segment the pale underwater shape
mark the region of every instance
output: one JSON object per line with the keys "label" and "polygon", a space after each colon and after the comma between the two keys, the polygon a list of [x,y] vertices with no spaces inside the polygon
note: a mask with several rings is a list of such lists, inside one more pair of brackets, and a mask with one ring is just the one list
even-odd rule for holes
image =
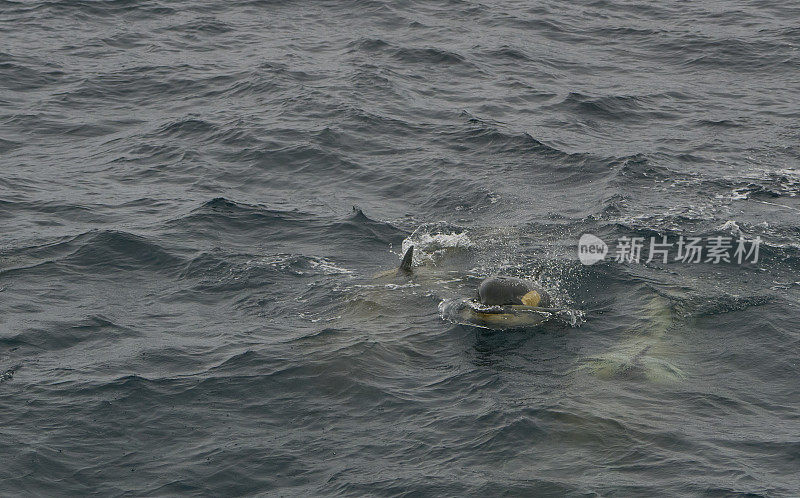
{"label": "pale underwater shape", "polygon": [[665,336],[675,324],[673,308],[671,302],[666,298],[656,294],[643,308],[643,319],[642,324],[626,332],[630,336],[608,352],[588,358],[584,363],[574,370],[589,373],[603,379],[645,379],[656,382],[677,382],[686,378],[686,374],[678,367],[663,357],[669,354],[664,341]]}

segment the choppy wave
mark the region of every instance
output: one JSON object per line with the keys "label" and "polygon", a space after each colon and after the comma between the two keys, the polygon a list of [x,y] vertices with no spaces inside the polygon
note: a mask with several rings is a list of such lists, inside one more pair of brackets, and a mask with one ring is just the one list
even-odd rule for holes
{"label": "choppy wave", "polygon": [[[164,1],[0,0],[0,221],[0,454],[0,495],[247,495],[256,494],[477,495],[796,495],[798,322],[800,250],[797,101],[798,7],[785,4],[567,2],[406,2]],[[438,304],[472,297],[481,279],[492,273],[538,279],[574,319],[502,332],[441,320]],[[610,242],[622,237],[761,237],[760,261],[755,264],[577,262],[575,244],[584,232]],[[397,275],[398,260],[411,244],[416,247],[414,275]]]}

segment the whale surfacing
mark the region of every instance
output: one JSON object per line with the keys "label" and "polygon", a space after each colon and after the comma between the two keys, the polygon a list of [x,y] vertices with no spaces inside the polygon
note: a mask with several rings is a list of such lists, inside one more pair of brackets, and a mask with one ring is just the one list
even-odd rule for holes
{"label": "whale surfacing", "polygon": [[532,281],[513,277],[493,276],[483,280],[478,289],[479,296],[481,304],[490,306],[501,305],[521,305],[533,307],[550,307],[550,296],[546,291]]}

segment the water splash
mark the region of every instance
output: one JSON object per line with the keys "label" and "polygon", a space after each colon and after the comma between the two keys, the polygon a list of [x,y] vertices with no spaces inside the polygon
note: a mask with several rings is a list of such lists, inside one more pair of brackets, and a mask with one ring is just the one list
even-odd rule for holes
{"label": "water splash", "polygon": [[429,262],[435,264],[451,253],[466,250],[473,248],[473,243],[465,230],[454,225],[444,222],[421,224],[413,233],[402,242],[402,255],[406,252],[410,246],[414,245],[414,266],[420,265]]}

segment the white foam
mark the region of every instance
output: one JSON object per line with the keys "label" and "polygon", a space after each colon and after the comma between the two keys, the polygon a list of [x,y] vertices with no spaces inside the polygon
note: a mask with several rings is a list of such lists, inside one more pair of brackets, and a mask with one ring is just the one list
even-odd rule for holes
{"label": "white foam", "polygon": [[742,231],[739,225],[733,220],[728,220],[722,225],[717,230],[723,231],[727,231],[735,235],[741,235]]}
{"label": "white foam", "polygon": [[734,189],[730,197],[733,200],[744,200],[749,198],[749,192],[747,189],[743,188],[738,188],[740,189]]}
{"label": "white foam", "polygon": [[414,264],[419,265],[426,261],[432,261],[442,254],[452,250],[470,249],[473,245],[466,231],[459,232],[444,222],[439,223],[425,224],[418,227],[410,236],[403,240],[401,255],[405,253],[410,246],[414,245]]}
{"label": "white foam", "polygon": [[353,274],[353,271],[343,267],[337,265],[333,262],[323,258],[313,258],[309,260],[309,264],[314,268],[318,269],[327,275],[338,275],[345,274],[349,275]]}

